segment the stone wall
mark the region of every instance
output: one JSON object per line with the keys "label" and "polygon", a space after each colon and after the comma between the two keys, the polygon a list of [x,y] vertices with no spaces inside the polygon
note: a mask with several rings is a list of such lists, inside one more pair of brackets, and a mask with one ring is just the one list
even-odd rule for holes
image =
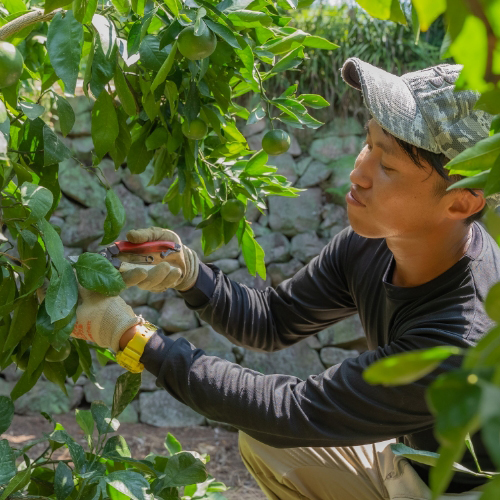
{"label": "stone wall", "polygon": [[[171,181],[166,180],[156,186],[147,186],[152,174],[150,166],[143,174],[133,176],[124,169],[115,170],[112,160],[104,159],[99,165],[108,182],[121,198],[127,215],[126,225],[118,239],[125,239],[126,230],[154,225],[175,229],[185,244],[196,250],[203,262],[213,262],[232,279],[259,289],[277,285],[294,274],[320,252],[324,245],[348,224],[342,192],[349,183],[349,173],[363,141],[363,130],[358,121],[334,119],[315,132],[311,140],[300,144],[294,136],[289,152],[268,161],[296,186],[304,189],[299,198],[271,197],[267,213],[263,215],[252,207],[247,214],[259,242],[264,249],[268,275],[266,281],[248,274],[235,238],[227,245],[207,257],[201,250],[201,231],[195,229],[199,219],[187,224],[181,215],[173,215],[161,201]],[[357,316],[349,318],[290,348],[274,353],[258,353],[233,345],[187,308],[177,292],[170,290],[162,294],[154,294],[132,287],[122,293],[122,297],[139,313],[173,337],[181,335],[206,352],[267,374],[282,373],[305,378],[366,349],[363,330]],[[72,133],[64,140],[76,157],[61,164],[59,179],[64,197],[50,221],[60,227],[66,255],[75,256],[85,251],[98,251],[105,214],[105,190],[93,174],[83,168],[91,163],[90,111],[91,103],[83,96],[71,100],[77,117]],[[58,414],[99,399],[111,404],[114,382],[123,369],[117,365],[109,364],[98,370],[97,378],[103,389],[99,389],[83,376],[76,384],[68,384],[68,397],[64,396],[58,387],[42,379],[30,393],[16,401],[17,412],[23,414],[37,413],[42,410]],[[151,374],[144,373],[140,395],[122,416],[122,420],[132,422],[140,421],[153,425],[169,426],[206,424],[205,419],[157,388]],[[263,121],[241,128],[251,148],[259,151],[267,123]],[[0,379],[0,394],[8,393],[20,374],[10,367]]]}

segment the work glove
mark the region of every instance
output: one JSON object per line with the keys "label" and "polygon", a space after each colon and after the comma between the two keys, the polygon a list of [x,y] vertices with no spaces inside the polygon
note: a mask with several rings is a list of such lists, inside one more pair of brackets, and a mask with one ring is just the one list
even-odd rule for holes
{"label": "work glove", "polygon": [[162,292],[170,288],[181,291],[185,291],[193,286],[197,279],[199,270],[199,258],[195,252],[183,245],[178,235],[170,230],[157,227],[151,227],[147,229],[130,230],[127,234],[128,241],[132,243],[142,243],[161,240],[172,241],[179,244],[182,249],[178,252],[174,252],[169,255],[166,261],[154,266],[150,265],[136,264],[123,262],[120,267],[123,279],[128,286],[136,285],[142,289],[157,293]]}
{"label": "work glove", "polygon": [[88,341],[93,342],[102,347],[111,348],[113,351],[118,352],[120,339],[127,330],[141,322],[142,318],[136,315],[130,306],[119,296],[110,297],[85,289],[79,285],[79,302],[76,313],[76,322],[71,336]]}

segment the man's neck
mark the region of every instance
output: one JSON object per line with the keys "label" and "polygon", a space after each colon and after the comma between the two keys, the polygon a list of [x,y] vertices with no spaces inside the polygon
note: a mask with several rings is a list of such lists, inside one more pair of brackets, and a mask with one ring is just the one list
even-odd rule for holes
{"label": "man's neck", "polygon": [[428,282],[440,275],[450,268],[465,255],[472,237],[472,225],[468,229],[464,227],[463,231],[453,232],[446,237],[442,234],[426,234],[426,238],[403,238],[397,237],[385,238],[388,247],[394,255],[395,263],[392,279],[392,284],[403,287],[415,287]]}

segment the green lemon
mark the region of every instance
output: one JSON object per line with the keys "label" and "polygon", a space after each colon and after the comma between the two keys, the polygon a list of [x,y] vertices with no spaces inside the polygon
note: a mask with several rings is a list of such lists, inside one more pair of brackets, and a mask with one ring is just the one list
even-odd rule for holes
{"label": "green lemon", "polygon": [[238,222],[244,216],[245,210],[245,205],[240,200],[234,199],[230,199],[223,203],[221,210],[221,215],[223,219],[229,222]]}
{"label": "green lemon", "polygon": [[23,57],[17,48],[13,45],[4,41],[0,41],[0,89],[14,85],[19,79],[23,70]]}
{"label": "green lemon", "polygon": [[61,362],[65,360],[69,355],[71,351],[71,345],[69,341],[66,341],[62,347],[58,350],[54,349],[51,345],[45,355],[45,360],[49,362]]}
{"label": "green lemon", "polygon": [[282,130],[277,129],[267,132],[264,136],[262,142],[262,147],[265,152],[270,155],[279,155],[285,153],[289,149],[291,142],[289,134]]}
{"label": "green lemon", "polygon": [[203,34],[196,36],[194,32],[194,26],[190,26],[185,28],[181,31],[177,40],[177,45],[180,53],[188,59],[193,60],[199,60],[210,56],[215,50],[217,44],[217,40],[215,34],[211,30],[207,29]]}
{"label": "green lemon", "polygon": [[196,140],[200,140],[204,138],[207,134],[208,128],[206,123],[200,118],[196,118],[189,123],[186,119],[182,125],[182,131],[184,135],[190,139]]}

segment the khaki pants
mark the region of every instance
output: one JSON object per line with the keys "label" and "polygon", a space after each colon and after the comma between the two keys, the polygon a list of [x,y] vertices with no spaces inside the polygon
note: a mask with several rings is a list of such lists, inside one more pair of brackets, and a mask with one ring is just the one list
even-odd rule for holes
{"label": "khaki pants", "polygon": [[[398,499],[419,500],[431,500],[430,488],[420,478],[407,459],[393,454],[389,446],[394,440],[360,446],[331,448],[311,447],[279,449],[268,446],[241,432],[239,432],[239,448],[244,463],[268,498],[274,500],[394,500]],[[445,494],[439,499],[446,500],[478,500],[481,494],[481,487],[464,493],[456,494]]]}

